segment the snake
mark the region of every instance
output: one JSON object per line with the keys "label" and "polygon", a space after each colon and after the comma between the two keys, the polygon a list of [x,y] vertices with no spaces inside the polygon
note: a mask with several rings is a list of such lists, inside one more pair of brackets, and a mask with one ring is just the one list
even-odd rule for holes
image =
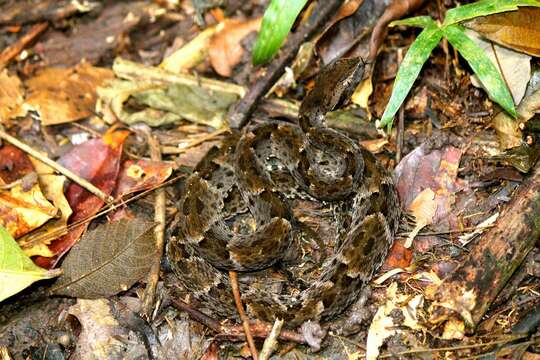
{"label": "snake", "polygon": [[363,77],[365,65],[361,58],[342,58],[322,68],[315,79],[313,89],[304,96],[296,121],[276,120],[255,121],[239,131],[231,131],[218,146],[210,149],[187,179],[178,203],[177,227],[167,246],[168,260],[177,277],[196,302],[218,316],[238,319],[229,276],[230,271],[237,271],[242,303],[251,317],[267,321],[284,318],[288,327],[299,326],[308,320],[323,322],[339,316],[357,299],[383,262],[393,242],[401,214],[397,192],[390,174],[377,160],[373,154],[347,135],[326,125],[326,114],[346,103]]}

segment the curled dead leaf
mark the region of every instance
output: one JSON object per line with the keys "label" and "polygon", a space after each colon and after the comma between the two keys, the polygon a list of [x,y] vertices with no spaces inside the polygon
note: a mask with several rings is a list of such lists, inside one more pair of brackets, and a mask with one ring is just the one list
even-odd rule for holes
{"label": "curled dead leaf", "polygon": [[94,67],[84,61],[73,68],[47,68],[25,82],[28,90],[25,106],[38,112],[43,125],[51,125],[69,122],[84,118],[93,114],[96,100],[96,88],[114,76],[110,69]]}
{"label": "curled dead leaf", "polygon": [[243,21],[231,19],[227,19],[221,25],[221,30],[218,26],[218,31],[212,37],[210,43],[209,56],[212,66],[217,73],[222,76],[227,77],[231,76],[233,68],[241,61],[244,50],[241,42],[248,34],[259,29],[262,21],[262,16],[253,20]]}
{"label": "curled dead leaf", "polygon": [[540,56],[540,23],[538,20],[540,17],[540,9],[536,7],[520,7],[515,11],[505,12],[488,16],[479,17],[463,23],[463,25],[478,32],[492,41],[515,50],[521,52],[534,56]]}

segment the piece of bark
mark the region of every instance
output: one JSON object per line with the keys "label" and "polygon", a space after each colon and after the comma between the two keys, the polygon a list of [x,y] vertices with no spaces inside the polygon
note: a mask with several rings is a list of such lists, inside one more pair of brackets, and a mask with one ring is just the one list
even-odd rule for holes
{"label": "piece of bark", "polygon": [[463,263],[437,287],[428,289],[427,297],[433,301],[430,307],[430,322],[434,324],[445,325],[452,321],[454,325],[461,323],[465,333],[472,333],[501,290],[529,252],[533,249],[540,234],[540,166],[537,166],[531,175],[527,178],[514,195],[507,208],[503,210],[495,226],[488,231],[473,245],[468,256]]}
{"label": "piece of bark", "polygon": [[105,55],[121,50],[126,43],[126,37],[134,28],[150,18],[151,12],[156,8],[143,2],[132,2],[128,3],[120,2],[105,8],[97,19],[88,23],[83,23],[77,26],[71,34],[67,36],[61,32],[54,32],[49,35],[46,40],[36,45],[33,50],[42,57],[44,65],[52,66],[56,65],[73,66],[84,59],[91,64],[97,64]]}
{"label": "piece of bark", "polygon": [[4,7],[0,13],[0,25],[15,24],[23,24],[44,21],[55,21],[69,17],[77,13],[95,10],[102,6],[100,2],[94,1],[85,1],[84,6],[73,1],[69,0],[45,0],[30,2],[24,1],[18,1]]}

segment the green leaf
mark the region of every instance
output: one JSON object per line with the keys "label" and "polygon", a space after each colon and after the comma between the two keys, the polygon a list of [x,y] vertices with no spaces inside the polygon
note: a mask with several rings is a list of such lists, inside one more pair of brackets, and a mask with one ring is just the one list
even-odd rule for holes
{"label": "green leaf", "polygon": [[419,17],[414,17],[401,20],[392,21],[389,25],[389,27],[397,26],[402,25],[415,26],[423,28],[433,25],[437,25],[436,24],[433,19],[429,16],[417,16]]}
{"label": "green leaf", "polygon": [[381,119],[381,126],[387,126],[389,130],[392,125],[392,121],[394,116],[405,99],[425,62],[434,48],[439,42],[442,36],[442,30],[434,23],[425,28],[418,37],[411,45],[399,68],[394,84],[391,96]]}
{"label": "green leaf", "polygon": [[452,45],[467,61],[486,89],[492,99],[504,108],[514,119],[517,115],[512,96],[499,72],[495,66],[480,47],[465,34],[464,28],[459,24],[450,25],[443,29],[444,35]]}
{"label": "green leaf", "polygon": [[61,274],[62,270],[47,270],[36,266],[28,256],[21,250],[19,246],[5,228],[0,226],[0,302],[24,289],[34,282],[39,280],[52,278]]}
{"label": "green leaf", "polygon": [[272,58],[274,54],[278,51],[292,27],[296,18],[306,4],[307,0],[272,0],[265,12],[259,34],[253,50],[252,61],[256,65],[266,62]]}
{"label": "green leaf", "polygon": [[504,12],[517,10],[519,6],[531,6],[540,7],[540,1],[536,0],[483,0],[451,9],[447,11],[443,24],[443,28],[452,24],[455,24],[465,20],[471,19],[476,17],[489,15]]}

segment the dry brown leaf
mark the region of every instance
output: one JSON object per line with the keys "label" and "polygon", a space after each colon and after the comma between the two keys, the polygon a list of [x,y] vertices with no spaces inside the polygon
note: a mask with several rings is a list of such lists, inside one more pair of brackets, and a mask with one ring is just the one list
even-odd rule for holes
{"label": "dry brown leaf", "polygon": [[242,39],[246,37],[250,33],[259,29],[262,19],[260,16],[259,18],[243,22],[239,20],[229,19],[223,22],[223,28],[219,30],[211,37],[209,54],[211,64],[215,71],[221,76],[228,77],[232,75],[232,70],[241,60],[244,50],[241,44]]}
{"label": "dry brown leaf", "polygon": [[56,215],[57,210],[44,196],[39,185],[36,180],[35,171],[27,155],[22,151],[10,145],[5,145],[0,148],[0,193],[0,225],[7,229],[13,238],[17,238],[37,228]]}
{"label": "dry brown leaf", "polygon": [[418,195],[412,202],[409,207],[409,211],[415,218],[415,226],[409,235],[405,244],[405,248],[410,248],[415,237],[422,228],[432,223],[437,209],[437,202],[435,199],[435,193],[431,188],[427,188],[418,194]]}
{"label": "dry brown leaf", "polygon": [[516,11],[506,12],[483,17],[479,17],[464,23],[466,27],[473,29],[492,41],[502,45],[533,56],[540,56],[540,8],[532,7],[521,7]]}
{"label": "dry brown leaf", "polygon": [[91,231],[87,232],[80,241],[70,251],[62,264],[63,274],[52,290],[56,294],[92,299],[110,296],[126,290],[148,273],[156,250],[154,243],[154,224],[140,219],[128,220],[124,219],[117,222],[104,224]]}
{"label": "dry brown leaf", "polygon": [[0,122],[13,118],[26,115],[26,112],[22,106],[24,98],[24,93],[20,79],[16,75],[10,76],[6,70],[0,72]]}
{"label": "dry brown leaf", "polygon": [[[51,241],[64,235],[67,233],[67,222],[72,212],[68,202],[64,194],[64,187],[66,180],[65,176],[55,174],[54,170],[47,165],[33,158],[30,158],[35,168],[38,175],[38,180],[41,187],[46,198],[50,200],[60,212],[60,217],[50,220],[42,226],[16,240],[25,253],[30,257],[38,255],[46,257],[50,257],[54,255],[47,246]],[[43,235],[47,233],[56,235],[53,237]],[[39,239],[46,239],[44,242]]]}
{"label": "dry brown leaf", "polygon": [[208,55],[210,43],[212,37],[218,29],[218,26],[213,26],[199,33],[196,37],[176,51],[165,58],[159,66],[161,68],[176,73],[188,70],[194,67],[203,61]]}
{"label": "dry brown leaf", "polygon": [[25,82],[28,89],[26,105],[39,113],[43,125],[51,125],[69,122],[81,119],[91,115],[94,110],[96,99],[96,88],[113,78],[113,73],[110,69],[94,67],[84,61],[73,68],[46,68],[36,76]]}

